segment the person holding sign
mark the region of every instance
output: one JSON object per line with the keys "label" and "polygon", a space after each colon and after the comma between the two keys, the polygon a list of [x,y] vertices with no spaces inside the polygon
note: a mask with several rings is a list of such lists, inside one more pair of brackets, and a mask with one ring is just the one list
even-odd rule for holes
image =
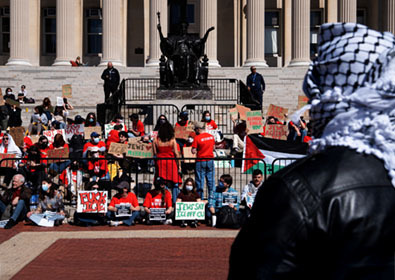
{"label": "person holding sign", "polygon": [[[196,187],[195,182],[192,178],[188,177],[184,182],[183,187],[181,191],[178,195],[176,201],[176,203],[183,202],[201,202],[201,199],[199,195],[196,190]],[[198,227],[198,221],[196,220],[194,221],[190,221],[190,226],[194,228]],[[180,226],[182,227],[186,227],[188,223],[184,220],[182,220]]]}
{"label": "person holding sign", "polygon": [[12,215],[7,223],[4,228],[9,229],[15,226],[19,221],[24,219],[30,207],[30,199],[32,194],[31,189],[25,186],[25,177],[21,174],[16,174],[12,179],[12,187],[6,190],[3,195],[0,195],[0,219],[6,208],[8,205],[12,205]]}
{"label": "person holding sign", "polygon": [[149,218],[149,214],[151,213],[151,209],[160,209],[158,208],[164,209],[164,214],[166,214],[166,219],[165,224],[172,224],[172,218],[174,214],[172,205],[172,198],[170,192],[166,188],[166,182],[162,178],[158,177],[155,181],[154,186],[155,184],[155,189],[151,190],[147,193],[143,204],[145,213],[146,223],[151,226],[152,222]]}
{"label": "person holding sign", "polygon": [[[69,146],[65,141],[62,134],[56,134],[54,138],[54,142],[49,146],[49,150],[63,150],[63,151],[68,154],[66,156],[68,157],[68,155]],[[65,160],[61,162],[57,161],[50,164],[49,171],[54,175],[62,173],[70,164],[70,160]]]}
{"label": "person holding sign", "polygon": [[38,135],[40,135],[42,131],[46,129],[48,126],[48,119],[46,114],[45,114],[42,106],[37,106],[34,108],[34,112],[31,117],[31,122],[29,126],[28,127],[28,135],[31,135],[34,131]]}
{"label": "person holding sign", "polygon": [[244,211],[245,215],[244,215],[246,218],[250,216],[251,209],[254,203],[255,199],[258,189],[262,186],[263,182],[263,174],[261,170],[259,169],[255,169],[252,174],[252,181],[245,186],[244,187],[241,196],[241,204],[245,206]]}
{"label": "person holding sign", "polygon": [[[213,193],[214,189],[214,172],[215,172],[213,160],[214,156],[213,152],[215,147],[215,140],[213,136],[205,131],[205,124],[201,122],[197,122],[195,125],[195,130],[196,136],[192,145],[192,153],[197,154],[196,165],[196,170],[195,174],[196,178],[196,183],[197,191],[202,199],[203,198],[204,190],[204,184],[205,178],[207,181],[208,193],[209,199],[212,198]],[[198,159],[203,158],[205,159]]]}
{"label": "person holding sign", "polygon": [[219,218],[224,220],[227,218],[223,216],[226,211],[221,211],[221,209],[225,207],[233,211],[229,212],[237,217],[239,216],[239,196],[237,191],[233,188],[231,186],[233,182],[231,175],[227,174],[220,175],[221,176],[212,199],[209,199],[208,204],[208,208],[207,217],[210,218],[211,216],[211,224],[214,228],[217,224],[217,216],[221,216]]}
{"label": "person holding sign", "polygon": [[107,151],[106,150],[106,146],[104,142],[100,140],[100,135],[96,132],[92,132],[90,136],[91,137],[90,141],[85,144],[83,150],[83,156],[84,158],[88,156],[87,155],[88,151],[92,150],[92,148],[98,148],[98,151],[103,152]]}
{"label": "person holding sign", "polygon": [[135,220],[140,217],[140,207],[136,195],[130,191],[130,185],[128,181],[123,181],[117,185],[118,194],[113,197],[108,207],[107,217],[109,218],[110,222],[110,226],[114,226],[125,225],[130,226],[135,225]]}
{"label": "person holding sign", "polygon": [[30,211],[27,215],[28,218],[38,225],[40,225],[42,219],[54,221],[55,225],[61,225],[65,217],[64,207],[63,200],[63,193],[59,186],[55,184],[50,180],[46,178],[42,181],[40,190],[39,195],[39,202],[37,207],[34,211]]}
{"label": "person holding sign", "polygon": [[[175,139],[174,130],[170,123],[165,123],[159,128],[158,135],[154,140],[152,145],[153,149],[153,153],[157,158],[155,168],[156,176],[160,177],[166,181],[168,187],[172,190],[173,201],[174,203],[179,191],[178,185],[182,182],[180,174],[181,172],[181,166],[178,160],[175,160],[175,158],[180,158],[180,154],[178,148],[178,146]],[[161,158],[168,158],[162,160]]]}

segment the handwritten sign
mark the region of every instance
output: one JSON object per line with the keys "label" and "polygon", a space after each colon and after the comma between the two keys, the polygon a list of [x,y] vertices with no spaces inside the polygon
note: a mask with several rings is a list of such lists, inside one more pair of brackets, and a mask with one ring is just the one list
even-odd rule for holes
{"label": "handwritten sign", "polygon": [[153,156],[152,144],[148,143],[136,142],[134,143],[128,143],[127,153],[127,157],[142,158],[152,158]]}
{"label": "handwritten sign", "polygon": [[[69,149],[67,148],[60,148],[58,149],[51,149],[47,151],[47,154],[48,158],[65,159],[69,157]],[[49,164],[55,162],[59,162],[62,160],[48,160],[48,162]]]}
{"label": "handwritten sign", "polygon": [[[192,153],[192,147],[183,147],[183,154],[184,158],[196,158],[197,155]],[[185,159],[184,162],[187,163],[193,163],[196,161],[192,159]]]}
{"label": "handwritten sign", "polygon": [[175,219],[178,220],[204,220],[205,218],[205,203],[203,202],[178,202],[176,203],[175,216],[176,214]]}
{"label": "handwritten sign", "polygon": [[229,109],[229,111],[230,117],[232,121],[236,121],[238,118],[238,114],[237,107],[236,107]]}
{"label": "handwritten sign", "polygon": [[284,114],[286,114],[288,113],[288,109],[278,106],[271,104],[270,105],[267,112],[266,117],[267,118],[268,116],[272,116],[276,118],[281,121],[281,120],[285,120],[285,118]]}
{"label": "handwritten sign", "polygon": [[150,209],[149,220],[152,221],[165,221],[166,219],[166,215],[165,213],[166,209],[164,208],[152,208]]}
{"label": "handwritten sign", "polygon": [[83,135],[84,133],[84,125],[82,124],[72,124],[70,125],[66,125],[65,130],[66,139],[68,140],[72,138],[73,135]]}
{"label": "handwritten sign", "polygon": [[52,144],[54,141],[55,135],[58,134],[62,134],[62,135],[65,140],[65,130],[63,129],[59,129],[57,130],[49,130],[43,131],[43,135],[47,137],[49,144]]}
{"label": "handwritten sign", "polygon": [[77,212],[80,213],[106,213],[107,211],[107,204],[108,192],[106,191],[80,191],[78,192],[77,201]]}
{"label": "handwritten sign", "polygon": [[[105,130],[105,139],[109,138],[108,137],[109,132],[113,129],[116,124],[105,124],[104,128]],[[126,125],[124,124],[122,124],[122,131],[126,131]]]}
{"label": "handwritten sign", "polygon": [[247,120],[247,118],[246,113],[250,111],[251,111],[251,109],[241,105],[236,104],[236,108],[240,116],[240,119],[243,120]]}
{"label": "handwritten sign", "polygon": [[65,84],[67,85],[62,85],[62,97],[65,98],[72,98],[72,88],[71,84]]}
{"label": "handwritten sign", "polygon": [[287,138],[288,133],[288,129],[286,125],[277,124],[273,124],[271,125],[266,125],[265,128],[265,137],[268,138],[276,139],[281,140],[286,140]]}
{"label": "handwritten sign", "polygon": [[128,147],[128,146],[129,145],[120,143],[112,142],[111,141],[110,147],[108,153],[111,154],[115,155],[127,153]]}
{"label": "handwritten sign", "polygon": [[0,167],[14,168],[15,166],[15,161],[13,160],[6,160],[9,159],[13,159],[17,156],[14,154],[6,154],[0,153],[0,159],[1,163]]}
{"label": "handwritten sign", "polygon": [[178,139],[182,139],[187,140],[191,132],[193,132],[193,128],[192,130],[191,127],[185,127],[177,126],[173,129],[175,130],[175,138]]}
{"label": "handwritten sign", "polygon": [[24,145],[24,137],[25,129],[22,127],[12,127],[14,128],[10,128],[9,133],[12,137],[15,143],[18,147],[23,147]]}
{"label": "handwritten sign", "polygon": [[[303,95],[299,95],[298,98],[298,109],[300,109],[306,105],[307,105],[309,100],[307,96]],[[308,110],[304,112],[304,116],[303,114],[305,120],[309,120],[310,118],[309,114],[309,110]]]}
{"label": "handwritten sign", "polygon": [[92,127],[84,127],[84,138],[85,140],[89,140],[91,138],[90,134],[94,132],[98,133],[100,138],[101,138],[102,131],[100,126],[94,126]]}
{"label": "handwritten sign", "polygon": [[247,121],[247,125],[248,133],[251,134],[262,133],[263,131],[263,122],[262,115],[261,111],[249,111],[247,112],[246,113]]}
{"label": "handwritten sign", "polygon": [[224,192],[222,195],[222,205],[225,206],[229,205],[230,204],[236,205],[238,201],[238,193],[236,192]]}

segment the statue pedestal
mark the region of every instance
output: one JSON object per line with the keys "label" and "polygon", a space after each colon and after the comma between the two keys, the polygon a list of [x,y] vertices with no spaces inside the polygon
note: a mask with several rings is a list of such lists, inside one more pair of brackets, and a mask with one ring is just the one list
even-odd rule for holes
{"label": "statue pedestal", "polygon": [[196,100],[212,100],[212,93],[210,89],[158,89],[156,93],[156,99],[159,100],[185,100],[189,99]]}

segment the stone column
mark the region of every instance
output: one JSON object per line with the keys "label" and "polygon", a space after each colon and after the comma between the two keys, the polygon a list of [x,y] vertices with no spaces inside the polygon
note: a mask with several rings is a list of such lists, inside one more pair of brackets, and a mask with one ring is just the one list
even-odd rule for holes
{"label": "stone column", "polygon": [[10,3],[10,57],[6,66],[38,66],[40,58],[40,0],[12,0]]}
{"label": "stone column", "polygon": [[161,55],[160,44],[160,37],[157,28],[158,21],[157,16],[157,12],[160,12],[161,27],[162,31],[164,37],[167,37],[168,33],[168,21],[167,0],[150,0],[150,14],[149,12],[150,19],[149,24],[150,22],[150,30],[149,53],[149,59],[146,65],[148,67],[159,67],[159,59]]}
{"label": "stone column", "polygon": [[384,31],[388,31],[393,33],[394,35],[395,33],[395,0],[386,0],[384,4],[385,4],[384,8],[385,14]]}
{"label": "stone column", "polygon": [[265,47],[264,43],[265,35],[265,1],[257,0],[248,0],[247,3],[247,59],[244,64],[245,67],[255,66],[258,67],[266,67],[268,66],[265,60]]}
{"label": "stone column", "polygon": [[356,22],[357,20],[357,0],[339,0],[338,4],[339,20],[341,22]]}
{"label": "stone column", "polygon": [[56,48],[57,56],[53,66],[70,66],[70,60],[75,60],[77,56],[82,57],[82,20],[83,16],[82,11],[82,0],[57,0],[56,5],[56,23]]}
{"label": "stone column", "polygon": [[326,13],[326,17],[325,22],[329,23],[333,23],[339,21],[337,20],[338,16],[338,8],[337,10],[338,4],[338,0],[326,0],[325,5]]}
{"label": "stone column", "polygon": [[213,26],[215,27],[215,30],[211,31],[208,37],[205,47],[205,52],[209,59],[209,67],[220,67],[219,63],[217,59],[217,12],[218,14],[217,7],[217,0],[200,0],[200,35],[202,39],[208,29]]}
{"label": "stone column", "polygon": [[283,9],[284,27],[283,56],[283,66],[288,66],[291,60],[292,56],[292,0],[283,0]]}
{"label": "stone column", "polygon": [[305,66],[309,65],[310,61],[310,0],[294,0],[292,10],[292,24],[293,22],[292,31],[292,60],[289,66]]}
{"label": "stone column", "polygon": [[114,66],[126,66],[126,16],[124,11],[127,11],[127,2],[124,0],[103,0],[103,49],[101,62],[99,66],[106,66],[110,60]]}

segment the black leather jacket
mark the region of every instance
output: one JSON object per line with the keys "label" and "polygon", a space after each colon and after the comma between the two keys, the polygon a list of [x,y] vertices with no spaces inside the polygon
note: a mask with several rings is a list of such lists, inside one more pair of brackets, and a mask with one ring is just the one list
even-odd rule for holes
{"label": "black leather jacket", "polygon": [[342,147],[335,147],[316,155],[307,157],[283,169],[268,179],[258,192],[250,219],[240,232],[232,247],[230,262],[229,279],[389,279],[394,280],[395,228],[395,190],[391,183],[382,161],[371,155],[363,155]]}

